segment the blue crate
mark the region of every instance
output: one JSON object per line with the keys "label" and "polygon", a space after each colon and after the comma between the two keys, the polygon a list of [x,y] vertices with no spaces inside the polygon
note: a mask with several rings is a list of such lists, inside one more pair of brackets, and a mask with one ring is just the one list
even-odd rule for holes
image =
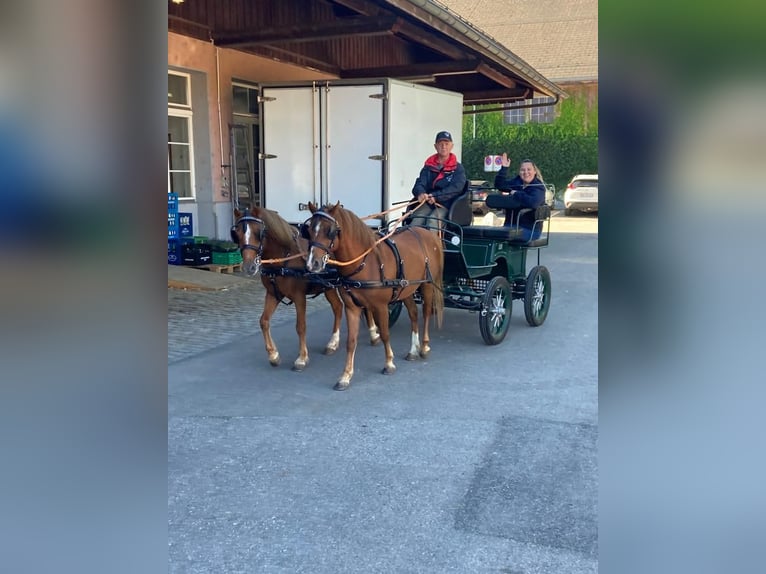
{"label": "blue crate", "polygon": [[191,243],[187,240],[172,240],[168,239],[168,264],[179,265],[183,264],[183,250],[185,244]]}
{"label": "blue crate", "polygon": [[179,237],[184,238],[190,238],[194,236],[193,229],[193,217],[192,213],[184,212],[179,212],[178,215]]}
{"label": "blue crate", "polygon": [[179,222],[178,213],[172,213],[168,212],[168,239],[178,239],[180,230],[178,220]]}
{"label": "blue crate", "polygon": [[174,193],[168,193],[168,213],[178,213],[179,203],[178,194]]}
{"label": "blue crate", "polygon": [[181,243],[176,240],[168,240],[168,264],[180,265],[182,262],[182,252]]}

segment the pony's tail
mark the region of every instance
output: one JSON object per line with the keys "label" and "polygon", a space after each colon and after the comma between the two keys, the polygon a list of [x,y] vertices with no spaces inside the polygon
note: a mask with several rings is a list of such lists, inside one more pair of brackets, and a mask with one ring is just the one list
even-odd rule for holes
{"label": "pony's tail", "polygon": [[444,255],[443,248],[439,248],[439,273],[433,278],[434,288],[435,286],[432,302],[432,310],[436,317],[436,322],[437,328],[441,328],[443,323],[444,302],[443,285]]}

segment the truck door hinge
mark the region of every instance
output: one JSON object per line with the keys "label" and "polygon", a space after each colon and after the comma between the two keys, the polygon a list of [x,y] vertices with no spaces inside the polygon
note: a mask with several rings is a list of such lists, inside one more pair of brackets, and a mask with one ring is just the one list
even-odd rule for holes
{"label": "truck door hinge", "polygon": [[374,155],[368,156],[368,159],[372,160],[385,161],[387,160],[387,156],[384,154],[382,155]]}
{"label": "truck door hinge", "polygon": [[274,97],[270,97],[259,95],[257,98],[258,103],[259,103],[274,101],[277,99]]}
{"label": "truck door hinge", "polygon": [[260,160],[269,159],[273,159],[278,157],[277,155],[271,154],[260,153],[259,152],[258,157]]}
{"label": "truck door hinge", "polygon": [[378,99],[387,99],[387,94],[383,93],[378,93],[380,94],[373,94],[369,95],[369,98]]}

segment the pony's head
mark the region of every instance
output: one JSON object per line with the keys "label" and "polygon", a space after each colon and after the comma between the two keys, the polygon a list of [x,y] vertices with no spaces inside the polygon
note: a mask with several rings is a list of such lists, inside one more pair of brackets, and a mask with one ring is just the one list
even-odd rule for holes
{"label": "pony's head", "polygon": [[320,272],[325,270],[328,260],[335,250],[337,241],[341,232],[341,225],[335,216],[341,207],[339,202],[333,206],[327,205],[319,209],[312,201],[308,205],[312,215],[301,227],[301,235],[308,240],[309,244],[306,268],[309,272]]}
{"label": "pony's head", "polygon": [[235,208],[234,212],[235,222],[230,231],[232,241],[239,246],[243,261],[243,270],[249,276],[255,276],[260,270],[261,262],[263,254],[263,245],[266,234],[266,224],[263,219],[250,214],[248,211],[242,212]]}

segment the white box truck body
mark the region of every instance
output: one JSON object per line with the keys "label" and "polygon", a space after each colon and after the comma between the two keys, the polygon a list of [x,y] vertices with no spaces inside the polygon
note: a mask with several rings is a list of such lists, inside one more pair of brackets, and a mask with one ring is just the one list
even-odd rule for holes
{"label": "white box truck body", "polygon": [[[380,213],[412,198],[411,190],[426,158],[434,152],[434,138],[437,131],[448,130],[453,136],[455,156],[461,158],[463,98],[461,94],[390,79],[359,81],[340,80],[297,84],[265,84],[261,86],[261,152],[259,156],[263,207],[277,211],[290,223],[301,223],[310,216],[306,206],[309,201],[319,205],[339,202],[361,217]],[[400,217],[400,210],[367,221],[375,227]]]}

